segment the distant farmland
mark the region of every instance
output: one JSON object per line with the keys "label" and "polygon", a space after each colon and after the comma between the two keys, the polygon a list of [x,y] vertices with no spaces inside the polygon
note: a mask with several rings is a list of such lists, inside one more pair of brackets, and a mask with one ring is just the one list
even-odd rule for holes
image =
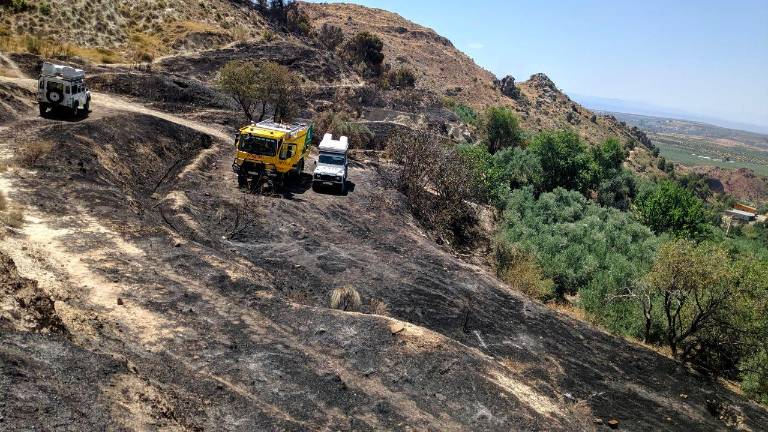
{"label": "distant farmland", "polygon": [[610,113],[618,119],[645,131],[667,160],[689,166],[715,166],[725,169],[749,168],[759,175],[768,176],[768,136],[754,133],[729,129],[697,122],[620,113]]}

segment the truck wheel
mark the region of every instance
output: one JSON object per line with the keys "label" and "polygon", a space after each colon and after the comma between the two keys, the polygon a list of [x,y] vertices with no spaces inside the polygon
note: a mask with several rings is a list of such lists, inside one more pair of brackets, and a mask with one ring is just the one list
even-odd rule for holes
{"label": "truck wheel", "polygon": [[238,186],[239,188],[243,188],[247,186],[247,178],[245,175],[239,174],[238,177]]}
{"label": "truck wheel", "polygon": [[71,109],[71,113],[73,118],[77,118],[79,115],[79,104],[75,104]]}
{"label": "truck wheel", "polygon": [[83,108],[83,112],[84,116],[87,116],[90,112],[90,99],[88,99],[85,104]]}
{"label": "truck wheel", "polygon": [[344,179],[341,184],[339,188],[340,193],[343,194],[346,192],[346,180]]}
{"label": "truck wheel", "polygon": [[312,189],[314,192],[318,192],[319,187],[317,183],[313,182],[312,185]]}
{"label": "truck wheel", "polygon": [[48,106],[46,104],[40,103],[39,106],[39,112],[41,117],[46,117],[47,115]]}

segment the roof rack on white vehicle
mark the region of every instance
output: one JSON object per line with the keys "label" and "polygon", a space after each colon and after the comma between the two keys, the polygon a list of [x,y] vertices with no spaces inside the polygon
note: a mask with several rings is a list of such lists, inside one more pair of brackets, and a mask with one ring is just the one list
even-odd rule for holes
{"label": "roof rack on white vehicle", "polygon": [[85,73],[83,70],[63,65],[58,65],[47,62],[45,62],[42,67],[41,76],[46,77],[61,78],[67,80],[79,80],[85,78]]}
{"label": "roof rack on white vehicle", "polygon": [[348,137],[342,135],[339,140],[334,140],[332,134],[326,133],[323,138],[318,148],[322,152],[342,153],[346,153],[349,147],[348,141]]}

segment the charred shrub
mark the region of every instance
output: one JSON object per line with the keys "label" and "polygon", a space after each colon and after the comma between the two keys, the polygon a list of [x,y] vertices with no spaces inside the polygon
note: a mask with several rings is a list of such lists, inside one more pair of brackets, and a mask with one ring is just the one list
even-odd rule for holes
{"label": "charred shrub", "polygon": [[321,43],[325,46],[330,50],[333,51],[343,42],[344,38],[343,32],[341,28],[328,24],[323,24],[317,36]]}
{"label": "charred shrub", "polygon": [[363,124],[355,122],[349,114],[344,112],[333,112],[329,111],[320,114],[315,120],[315,124],[320,136],[330,133],[337,137],[340,136],[347,136],[354,147],[359,148],[368,148],[374,137],[374,133],[369,128]]}
{"label": "charred shrub", "polygon": [[475,212],[470,203],[476,195],[471,166],[464,156],[454,145],[428,133],[414,132],[397,140],[393,140],[386,149],[394,161],[400,165],[396,171],[389,174],[389,182],[405,195],[412,214],[428,229],[432,231],[438,236],[438,240],[461,247],[466,246],[475,238],[474,231],[476,227]]}
{"label": "charred shrub", "polygon": [[398,89],[405,89],[414,88],[416,83],[416,77],[415,73],[412,69],[405,67],[400,67],[400,68],[388,71],[383,78],[382,84],[385,88]]}
{"label": "charred shrub", "polygon": [[380,76],[382,72],[382,66],[384,58],[383,48],[384,44],[381,38],[369,32],[359,32],[344,45],[342,54],[347,61],[354,66],[365,76]]}

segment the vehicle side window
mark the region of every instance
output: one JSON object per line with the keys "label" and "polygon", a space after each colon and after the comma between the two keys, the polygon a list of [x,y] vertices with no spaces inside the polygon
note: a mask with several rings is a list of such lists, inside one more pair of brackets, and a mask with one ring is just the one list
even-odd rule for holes
{"label": "vehicle side window", "polygon": [[288,146],[287,158],[291,158],[295,155],[296,151],[296,145],[294,144],[292,144]]}

